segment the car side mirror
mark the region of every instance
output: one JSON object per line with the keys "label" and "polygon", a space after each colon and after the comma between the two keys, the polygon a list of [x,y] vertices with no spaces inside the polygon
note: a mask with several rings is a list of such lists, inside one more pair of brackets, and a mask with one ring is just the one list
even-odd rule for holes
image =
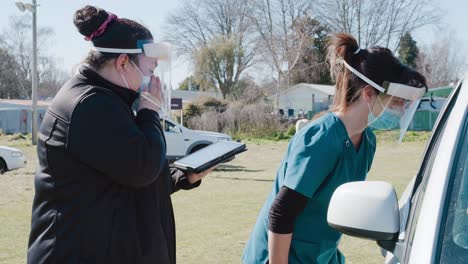
{"label": "car side mirror", "polygon": [[343,233],[351,236],[374,240],[383,248],[393,253],[395,243],[399,234],[399,228],[400,224],[398,202],[396,193],[392,185],[386,182],[370,181],[364,181],[362,182],[353,182],[344,184],[336,189],[331,199],[328,210],[327,220],[329,225],[333,228]]}

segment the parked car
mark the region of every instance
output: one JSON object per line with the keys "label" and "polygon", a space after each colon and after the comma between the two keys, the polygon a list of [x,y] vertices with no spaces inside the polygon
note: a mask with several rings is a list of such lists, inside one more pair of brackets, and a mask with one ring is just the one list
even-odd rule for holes
{"label": "parked car", "polygon": [[170,161],[174,161],[185,156],[201,149],[211,144],[223,140],[230,141],[233,139],[228,135],[214,132],[197,130],[192,130],[181,125],[170,119],[165,119],[161,121],[164,126],[166,140],[167,142],[167,156]]}
{"label": "parked car", "polygon": [[4,146],[0,146],[0,174],[2,174],[8,171],[17,169],[25,167],[25,166],[27,162],[25,157],[22,151],[18,149]]}
{"label": "parked car", "polygon": [[418,173],[411,181],[398,202],[394,187],[384,182],[354,182],[342,185],[335,192],[330,203],[328,213],[328,221],[331,226],[348,235],[375,240],[383,250],[386,264],[401,263],[421,264],[430,263],[468,263],[468,72],[463,81],[455,88],[441,112],[425,151],[423,159]]}

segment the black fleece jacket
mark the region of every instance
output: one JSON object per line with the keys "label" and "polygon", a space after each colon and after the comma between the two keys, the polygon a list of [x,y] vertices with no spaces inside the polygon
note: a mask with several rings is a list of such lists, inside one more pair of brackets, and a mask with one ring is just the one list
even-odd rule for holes
{"label": "black fleece jacket", "polygon": [[190,189],[198,186],[200,182],[190,185],[185,174],[174,168],[170,168],[166,158],[166,144],[157,112],[147,109],[140,110],[135,116],[132,105],[138,93],[109,82],[90,68],[82,66],[78,74],[65,84],[54,99],[45,116],[39,132],[37,149],[39,162],[35,177],[35,194],[32,211],[32,219],[28,253],[28,263],[152,263],[176,264],[174,215],[170,195],[180,189]]}

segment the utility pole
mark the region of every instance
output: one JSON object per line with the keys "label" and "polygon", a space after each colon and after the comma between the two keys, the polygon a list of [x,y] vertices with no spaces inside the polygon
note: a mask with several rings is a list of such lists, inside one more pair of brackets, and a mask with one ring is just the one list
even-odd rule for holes
{"label": "utility pole", "polygon": [[36,0],[32,0],[32,4],[17,2],[15,4],[19,10],[23,12],[27,10],[32,13],[33,20],[32,23],[32,27],[33,41],[32,45],[33,53],[32,78],[32,144],[37,146],[37,133],[38,129],[37,110],[37,92],[38,84],[37,61],[37,7]]}

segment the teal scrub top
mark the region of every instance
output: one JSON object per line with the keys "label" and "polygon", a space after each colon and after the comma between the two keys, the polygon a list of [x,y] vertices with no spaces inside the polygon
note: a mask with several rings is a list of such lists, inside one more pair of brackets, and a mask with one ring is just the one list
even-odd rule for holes
{"label": "teal scrub top", "polygon": [[242,259],[244,264],[262,264],[268,261],[268,218],[270,207],[281,187],[285,186],[300,193],[308,198],[307,205],[301,214],[296,218],[289,254],[289,263],[344,263],[344,257],[338,249],[338,244],[342,234],[328,226],[327,219],[327,212],[331,196],[338,186],[348,182],[365,180],[372,163],[375,151],[376,142],[375,135],[366,127],[358,150],[354,147],[343,123],[334,113],[327,113],[302,129],[291,139],[286,153],[277,172],[276,179],[272,190],[260,212],[244,252]]}

